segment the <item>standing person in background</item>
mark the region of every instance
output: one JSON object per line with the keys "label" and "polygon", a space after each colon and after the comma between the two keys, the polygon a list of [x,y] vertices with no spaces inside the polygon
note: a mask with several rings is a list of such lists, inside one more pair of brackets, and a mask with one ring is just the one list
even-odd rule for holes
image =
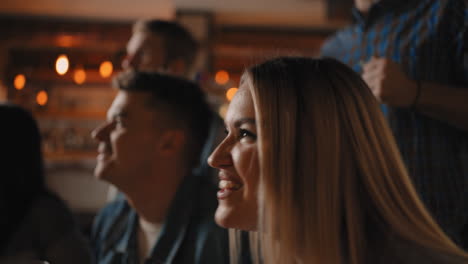
{"label": "standing person in background", "polygon": [[177,23],[169,21],[159,20],[140,20],[135,23],[133,27],[133,33],[127,45],[127,54],[122,63],[122,67],[126,70],[130,69],[138,71],[153,72],[160,72],[177,76],[192,80],[194,76],[195,69],[194,68],[198,50],[198,44],[189,32],[184,27]]}
{"label": "standing person in background", "polygon": [[86,240],[79,230],[71,211],[61,199],[47,189],[45,181],[43,158],[41,148],[41,140],[40,133],[35,120],[31,114],[18,106],[11,104],[1,103],[0,108],[0,121],[3,125],[0,131],[0,162],[2,181],[0,188],[0,210],[3,214],[0,218],[0,263],[4,264],[25,263],[35,260],[43,260],[52,263],[71,263],[82,264],[91,263],[92,256]]}
{"label": "standing person in background", "polygon": [[198,264],[221,264],[227,262],[227,232],[214,224],[214,211],[216,207],[215,190],[208,177],[193,170],[199,166],[200,153],[207,136],[212,114],[199,87],[195,83],[178,77],[156,73],[127,71],[118,76],[113,84],[119,91],[108,111],[107,120],[93,131],[92,135],[99,143],[97,163],[95,170],[95,176],[116,186],[126,199],[117,199],[105,207],[96,218],[92,232],[93,246],[98,263],[105,264],[131,263]]}
{"label": "standing person in background", "polygon": [[322,48],[322,55],[336,58],[347,64],[360,73],[376,97],[381,103],[417,190],[435,218],[449,236],[464,247],[468,249],[468,167],[466,163],[468,156],[468,11],[465,0],[382,0],[378,1],[366,0],[355,0],[354,16],[355,24],[337,33],[326,42]]}

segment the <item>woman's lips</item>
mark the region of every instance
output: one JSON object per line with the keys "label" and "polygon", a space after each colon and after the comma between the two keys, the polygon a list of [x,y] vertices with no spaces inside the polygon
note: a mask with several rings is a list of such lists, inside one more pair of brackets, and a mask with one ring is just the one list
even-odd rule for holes
{"label": "woman's lips", "polygon": [[222,189],[232,189],[236,190],[240,188],[242,185],[238,183],[235,183],[234,181],[222,179],[219,183],[219,188]]}
{"label": "woman's lips", "polygon": [[218,186],[220,190],[217,193],[218,200],[219,199],[224,199],[226,198],[236,191],[237,191],[242,188],[242,184],[229,180],[225,179],[221,179]]}
{"label": "woman's lips", "polygon": [[230,195],[231,195],[233,191],[228,189],[220,189],[217,193],[217,198],[221,200],[224,199],[225,199]]}

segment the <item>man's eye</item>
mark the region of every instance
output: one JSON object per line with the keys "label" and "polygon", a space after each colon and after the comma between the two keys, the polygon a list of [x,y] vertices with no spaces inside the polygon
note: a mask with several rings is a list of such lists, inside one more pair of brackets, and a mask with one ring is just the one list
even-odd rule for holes
{"label": "man's eye", "polygon": [[122,127],[123,125],[123,120],[122,120],[118,118],[119,119],[115,119],[114,122],[117,127]]}

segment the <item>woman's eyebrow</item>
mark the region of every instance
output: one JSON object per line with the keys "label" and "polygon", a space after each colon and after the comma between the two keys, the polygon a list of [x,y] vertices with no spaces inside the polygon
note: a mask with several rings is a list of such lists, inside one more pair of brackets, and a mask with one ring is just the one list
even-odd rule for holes
{"label": "woman's eyebrow", "polygon": [[254,125],[256,124],[256,122],[254,118],[243,118],[236,120],[234,123],[234,127],[239,127],[244,124],[247,123]]}

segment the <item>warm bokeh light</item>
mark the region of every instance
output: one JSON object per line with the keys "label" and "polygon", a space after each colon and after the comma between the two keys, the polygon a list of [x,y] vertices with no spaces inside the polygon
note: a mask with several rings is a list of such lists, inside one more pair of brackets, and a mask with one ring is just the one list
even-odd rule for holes
{"label": "warm bokeh light", "polygon": [[61,47],[68,47],[66,48],[72,47],[74,43],[76,43],[75,37],[71,35],[68,35],[64,34],[56,37],[56,43]]}
{"label": "warm bokeh light", "polygon": [[113,64],[109,61],[105,61],[101,63],[99,70],[100,74],[103,78],[107,78],[107,77],[111,76],[111,75],[113,71]]}
{"label": "warm bokeh light", "polygon": [[66,74],[69,68],[69,61],[67,56],[62,54],[57,58],[55,66],[56,70],[56,71],[59,75],[63,75]]}
{"label": "warm bokeh light", "polygon": [[37,104],[43,106],[47,104],[48,100],[48,95],[46,91],[42,90],[38,92],[36,96],[36,100]]}
{"label": "warm bokeh light", "polygon": [[4,84],[0,79],[0,101],[5,101],[7,98],[7,86],[6,88]]}
{"label": "warm bokeh light", "polygon": [[229,73],[223,70],[221,70],[217,72],[215,76],[215,80],[217,84],[222,85],[226,84],[229,80]]}
{"label": "warm bokeh light", "polygon": [[19,74],[15,76],[14,81],[14,85],[15,89],[20,90],[22,90],[24,87],[26,83],[26,79],[25,75],[21,74]]}
{"label": "warm bokeh light", "polygon": [[224,104],[220,106],[218,112],[218,113],[221,117],[222,119],[226,119],[225,118],[228,108],[229,105],[228,104]]}
{"label": "warm bokeh light", "polygon": [[84,83],[86,80],[86,73],[84,69],[80,67],[76,69],[75,69],[74,73],[73,78],[75,82],[75,83],[80,85]]}
{"label": "warm bokeh light", "polygon": [[226,97],[230,102],[236,93],[238,89],[239,88],[233,87],[229,89],[228,89],[226,93]]}

